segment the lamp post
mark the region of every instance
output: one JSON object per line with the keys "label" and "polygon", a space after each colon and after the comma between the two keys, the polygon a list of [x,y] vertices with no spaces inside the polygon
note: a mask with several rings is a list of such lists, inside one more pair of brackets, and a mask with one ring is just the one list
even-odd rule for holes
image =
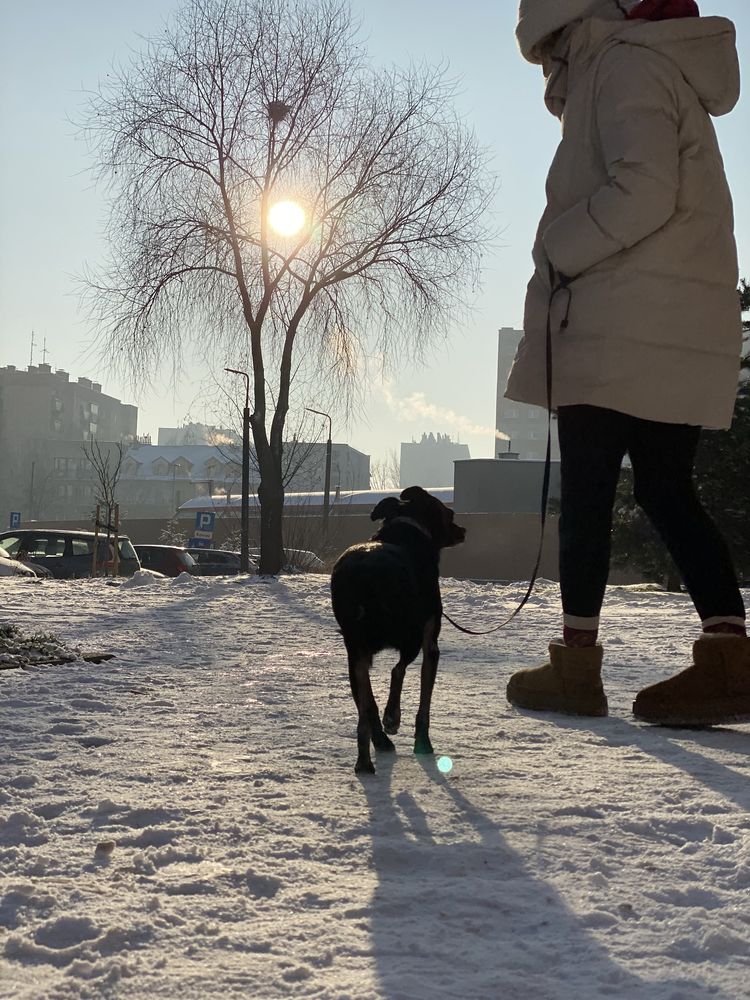
{"label": "lamp post", "polygon": [[240,572],[249,573],[249,476],[250,454],[250,421],[249,398],[249,374],[244,371],[225,367],[226,372],[236,374],[244,377],[246,390],[243,414],[242,465],[241,531],[240,556]]}
{"label": "lamp post", "polygon": [[307,407],[305,409],[309,412],[325,417],[329,423],[329,429],[326,447],[326,455],[324,489],[323,529],[325,534],[327,533],[329,512],[330,508],[330,487],[332,444],[332,422],[330,414]]}

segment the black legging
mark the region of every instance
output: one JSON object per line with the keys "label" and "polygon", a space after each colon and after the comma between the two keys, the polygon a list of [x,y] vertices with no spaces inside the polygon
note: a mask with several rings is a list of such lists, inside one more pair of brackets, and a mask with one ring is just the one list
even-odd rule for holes
{"label": "black legging", "polygon": [[632,464],[635,499],[648,516],[665,543],[702,620],[731,617],[745,619],[745,610],[727,545],[697,497],[693,481],[694,460],[700,434],[700,427],[643,420],[612,410],[587,405],[561,406],[557,412],[561,459],[560,576],[563,610],[566,617],[595,618],[600,613],[609,571],[613,504],[623,456],[628,453]]}

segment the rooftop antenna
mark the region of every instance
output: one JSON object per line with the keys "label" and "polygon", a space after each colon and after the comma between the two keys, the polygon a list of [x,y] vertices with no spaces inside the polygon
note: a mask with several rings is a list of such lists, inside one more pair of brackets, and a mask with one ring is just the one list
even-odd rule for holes
{"label": "rooftop antenna", "polygon": [[34,348],[36,345],[35,336],[32,328],[31,337],[31,341],[30,356],[29,367],[33,366],[33,360]]}
{"label": "rooftop antenna", "polygon": [[42,353],[43,363],[46,363],[46,359],[49,352],[47,351],[46,344],[46,336],[43,340],[43,349]]}

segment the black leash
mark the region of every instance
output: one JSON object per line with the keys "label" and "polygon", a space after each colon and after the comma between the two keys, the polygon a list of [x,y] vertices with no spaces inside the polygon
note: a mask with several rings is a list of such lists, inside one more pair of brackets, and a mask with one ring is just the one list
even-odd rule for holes
{"label": "black leash", "polygon": [[554,297],[560,291],[565,291],[569,297],[565,316],[561,323],[561,329],[567,329],[572,295],[568,279],[556,274],[550,263],[550,293],[548,303],[546,330],[546,390],[548,418],[546,453],[541,496],[540,531],[536,559],[527,590],[519,604],[506,620],[490,629],[479,631],[472,630],[459,625],[443,610],[442,615],[455,628],[465,634],[477,636],[490,634],[509,625],[518,615],[527,603],[533,591],[540,567],[546,526],[551,467],[552,378],[552,341],[551,314]]}

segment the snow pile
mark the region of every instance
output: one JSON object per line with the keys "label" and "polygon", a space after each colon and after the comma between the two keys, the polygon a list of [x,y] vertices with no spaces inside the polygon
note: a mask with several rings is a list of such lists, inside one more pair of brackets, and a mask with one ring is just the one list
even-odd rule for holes
{"label": "snow pile", "polygon": [[69,648],[52,634],[38,631],[24,637],[17,626],[10,624],[0,624],[0,670],[43,664],[61,664],[73,661],[79,655],[78,651]]}
{"label": "snow pile", "polygon": [[[330,611],[326,577],[190,580],[114,589],[99,581],[59,581],[29,593],[15,580],[2,589],[7,617],[28,628],[42,624],[71,643],[93,643],[117,654],[110,663],[0,672],[0,999],[12,1000],[168,1000],[319,998],[323,1000],[566,1000],[607,997],[623,1000],[733,1000],[750,995],[750,728],[740,727],[694,732],[643,727],[629,713],[635,691],[687,664],[696,619],[685,596],[614,589],[608,597],[603,636],[611,717],[590,720],[518,713],[506,704],[503,687],[513,668],[534,664],[560,628],[557,589],[544,582],[512,628],[472,640],[444,626],[432,719],[435,759],[411,754],[411,723],[418,699],[419,664],[406,673],[403,726],[394,755],[376,755],[376,776],[354,777],[356,712],[349,691],[344,650]],[[468,628],[488,627],[511,611],[524,588],[446,580],[443,589],[446,612]],[[393,658],[384,655],[372,681],[382,708]]]}
{"label": "snow pile", "polygon": [[121,582],[120,586],[126,589],[132,589],[138,587],[154,586],[165,579],[162,575],[149,570],[141,569],[131,576],[126,578]]}

